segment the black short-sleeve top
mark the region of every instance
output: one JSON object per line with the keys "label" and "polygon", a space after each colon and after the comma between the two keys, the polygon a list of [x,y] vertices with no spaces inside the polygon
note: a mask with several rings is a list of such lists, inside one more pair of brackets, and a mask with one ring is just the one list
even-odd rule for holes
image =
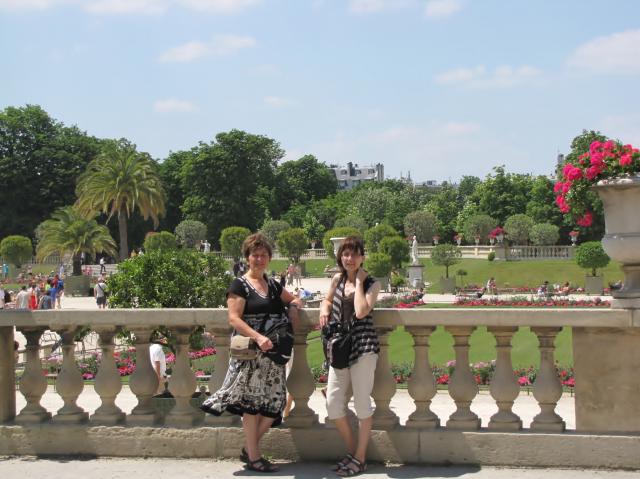
{"label": "black short-sleeve top", "polygon": [[228,290],[228,294],[234,294],[241,297],[246,300],[243,314],[245,321],[250,318],[255,317],[263,317],[269,314],[280,314],[283,310],[283,304],[281,298],[283,288],[279,283],[265,276],[268,286],[268,291],[266,297],[257,291],[246,278],[240,277],[233,280]]}

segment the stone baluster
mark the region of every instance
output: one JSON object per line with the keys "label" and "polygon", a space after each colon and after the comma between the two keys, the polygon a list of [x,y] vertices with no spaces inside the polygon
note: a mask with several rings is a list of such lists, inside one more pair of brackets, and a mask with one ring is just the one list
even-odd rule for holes
{"label": "stone baluster", "polygon": [[18,328],[27,339],[26,352],[26,366],[23,374],[20,380],[19,388],[26,400],[27,404],[20,412],[16,418],[16,423],[20,424],[37,423],[48,421],[51,417],[51,413],[46,410],[39,402],[47,389],[47,380],[42,371],[42,366],[39,354],[39,345],[40,339],[45,329],[36,327],[32,328]]}
{"label": "stone baluster", "polygon": [[414,367],[410,378],[408,382],[408,389],[409,395],[413,398],[416,408],[414,412],[410,415],[405,426],[411,428],[431,429],[439,427],[440,423],[438,416],[430,409],[431,400],[435,395],[437,391],[435,381],[428,357],[428,344],[429,338],[435,328],[431,327],[413,327],[409,326],[405,328],[412,336],[414,340],[414,348],[415,354]]}
{"label": "stone baluster", "polygon": [[[212,395],[222,386],[228,370],[229,360],[229,349],[231,328],[227,325],[224,326],[212,325],[205,328],[214,334],[214,341],[216,349],[216,354],[214,370],[209,382],[209,391]],[[240,416],[225,412],[220,416],[215,416],[207,413],[204,421],[205,425],[220,426],[238,425],[240,421]]]}
{"label": "stone baluster", "polygon": [[191,398],[197,387],[197,381],[195,375],[190,366],[190,361],[188,356],[189,346],[189,336],[192,330],[190,327],[174,327],[172,330],[173,335],[176,339],[176,358],[169,381],[169,388],[175,399],[176,403],[169,413],[166,418],[166,424],[175,427],[187,427],[194,424],[197,417],[202,415],[190,404]]}
{"label": "stone baluster", "polygon": [[2,326],[0,329],[0,424],[12,421],[16,415],[15,373],[14,344],[14,326]]}
{"label": "stone baluster", "polygon": [[376,330],[380,345],[380,352],[378,356],[374,380],[374,385],[372,395],[375,402],[375,411],[373,417],[373,425],[374,429],[390,429],[396,427],[399,423],[399,418],[390,408],[390,402],[396,391],[396,383],[392,373],[388,353],[388,339],[392,329],[387,327],[376,327]]}
{"label": "stone baluster", "polygon": [[480,419],[470,408],[471,402],[478,392],[478,387],[474,377],[469,367],[469,338],[474,329],[473,327],[452,327],[447,329],[452,335],[454,339],[454,347],[456,358],[456,366],[449,383],[449,393],[455,403],[457,408],[455,412],[451,414],[447,422],[446,426],[452,429],[467,430],[479,429],[480,425]]}
{"label": "stone baluster", "polygon": [[530,427],[533,430],[556,432],[561,432],[565,430],[565,423],[562,419],[555,411],[556,404],[562,395],[562,387],[554,362],[554,340],[561,328],[545,327],[531,329],[537,336],[539,341],[540,357],[540,368],[533,387],[533,396],[538,402],[541,412],[535,416]]}
{"label": "stone baluster", "polygon": [[310,328],[305,324],[300,324],[295,334],[294,345],[294,354],[293,361],[287,382],[287,390],[293,396],[294,406],[286,420],[286,425],[295,428],[310,427],[318,423],[318,416],[308,405],[310,397],[315,389],[315,382],[310,370],[307,360],[306,352],[307,348],[307,338]]}
{"label": "stone baluster", "polygon": [[134,373],[131,375],[129,383],[131,391],[137,396],[138,403],[127,417],[127,423],[135,425],[150,425],[154,423],[156,415],[156,411],[151,398],[156,393],[158,386],[158,379],[151,365],[149,349],[150,341],[151,328],[135,326],[131,328],[135,336],[136,358],[136,367]]}
{"label": "stone baluster", "polygon": [[522,421],[512,410],[513,404],[519,393],[520,387],[514,374],[511,359],[511,340],[513,335],[518,329],[514,327],[492,327],[488,330],[493,333],[496,339],[497,358],[495,371],[490,386],[490,391],[491,395],[496,401],[499,411],[492,416],[488,425],[489,429],[498,430],[520,430],[522,427]]}
{"label": "stone baluster", "polygon": [[118,329],[110,327],[99,327],[95,328],[99,335],[99,343],[101,351],[101,356],[98,373],[95,378],[95,382],[94,389],[101,399],[101,404],[90,419],[92,424],[101,425],[114,425],[124,422],[125,418],[125,414],[115,403],[116,398],[122,388],[121,378],[117,368],[114,356],[114,347],[113,339]]}
{"label": "stone baluster", "polygon": [[88,413],[76,404],[77,399],[84,387],[83,378],[76,364],[75,357],[75,335],[78,329],[74,327],[59,331],[62,341],[62,346],[63,358],[62,367],[57,379],[56,384],[57,391],[64,401],[63,407],[59,409],[53,418],[53,422],[68,423],[78,423],[85,422],[88,418]]}

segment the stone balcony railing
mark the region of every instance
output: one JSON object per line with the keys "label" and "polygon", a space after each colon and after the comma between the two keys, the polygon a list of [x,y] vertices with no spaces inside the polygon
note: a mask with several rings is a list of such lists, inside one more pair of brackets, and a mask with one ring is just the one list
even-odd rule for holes
{"label": "stone balcony railing", "polygon": [[[640,468],[640,323],[639,310],[591,309],[418,309],[375,311],[374,318],[381,345],[372,396],[375,403],[374,429],[370,455],[372,459],[402,462],[503,464],[507,465]],[[217,353],[216,366],[207,388],[217,391],[226,373],[230,332],[225,309],[134,310],[72,311],[0,311],[0,455],[25,454],[81,454],[123,456],[225,457],[238,455],[243,442],[237,416],[208,417],[189,403],[196,388],[196,378],[189,366],[188,337],[195,327],[202,326],[215,335]],[[302,311],[302,329],[296,333],[294,363],[286,384],[296,403],[284,427],[274,429],[264,438],[275,457],[334,459],[343,451],[336,431],[319,423],[318,415],[308,404],[316,386],[306,358],[307,336],[317,323],[318,310]],[[511,339],[520,327],[530,327],[539,340],[540,369],[532,391],[540,410],[527,429],[512,407],[521,390],[511,368]],[[497,348],[496,368],[489,390],[498,410],[485,425],[469,407],[479,390],[469,367],[470,337],[477,326],[485,326],[495,337]],[[444,326],[453,337],[457,365],[447,390],[457,409],[442,423],[429,407],[437,390],[429,361],[429,337],[437,326]],[[176,361],[168,385],[177,402],[161,423],[152,398],[158,384],[149,360],[149,339],[152,329],[165,325],[177,339]],[[390,333],[401,325],[413,336],[415,360],[407,391],[415,405],[405,424],[389,406],[397,391],[388,355]],[[88,325],[99,334],[102,357],[94,387],[102,402],[91,416],[77,404],[85,386],[74,359],[74,334],[81,325]],[[572,328],[575,376],[575,431],[566,431],[564,420],[555,409],[563,390],[554,365],[554,338],[565,325]],[[53,414],[40,404],[47,385],[38,354],[39,339],[46,329],[61,334],[63,361],[55,388],[65,404]],[[114,358],[114,336],[123,326],[134,333],[138,365],[128,384],[138,403],[128,415],[115,404],[122,385]],[[26,366],[18,387],[27,405],[16,412],[13,345],[14,327],[26,336]]]}

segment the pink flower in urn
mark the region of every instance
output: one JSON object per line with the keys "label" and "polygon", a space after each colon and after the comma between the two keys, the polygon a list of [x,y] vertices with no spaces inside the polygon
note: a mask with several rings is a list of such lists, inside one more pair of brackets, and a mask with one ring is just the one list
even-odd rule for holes
{"label": "pink flower in urn", "polygon": [[591,212],[587,211],[584,215],[577,219],[576,222],[579,226],[586,227],[588,227],[592,225],[593,221],[593,215]]}
{"label": "pink flower in urn", "polygon": [[621,156],[619,162],[621,166],[628,166],[632,164],[633,160],[632,154],[626,153],[622,155]]}

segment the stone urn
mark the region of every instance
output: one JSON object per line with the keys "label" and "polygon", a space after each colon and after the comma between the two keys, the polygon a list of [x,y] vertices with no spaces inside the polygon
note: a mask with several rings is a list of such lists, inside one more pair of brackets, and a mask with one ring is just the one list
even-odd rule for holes
{"label": "stone urn", "polygon": [[640,214],[638,214],[638,205],[640,205],[640,175],[626,178],[616,178],[600,181],[593,187],[600,197],[604,205],[605,234],[602,242],[605,252],[613,259],[621,263],[624,274],[624,284],[622,288],[612,292],[614,298],[613,307],[640,308]]}

